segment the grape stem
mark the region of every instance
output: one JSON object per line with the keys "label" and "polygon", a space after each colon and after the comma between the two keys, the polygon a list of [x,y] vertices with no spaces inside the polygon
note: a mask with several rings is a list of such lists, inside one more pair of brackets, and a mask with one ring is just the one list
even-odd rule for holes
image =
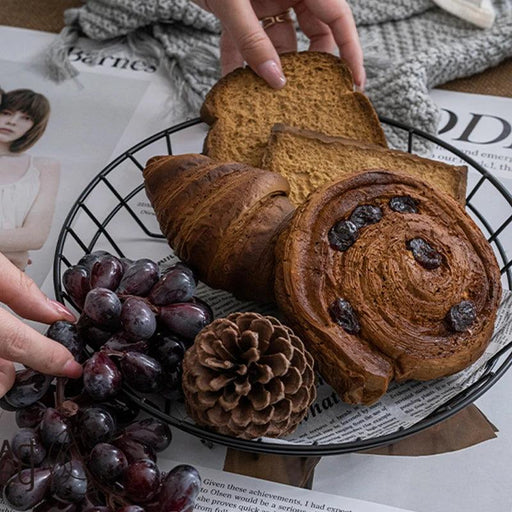
{"label": "grape stem", "polygon": [[67,377],[57,377],[56,392],[56,408],[59,409],[61,408],[63,403],[65,400],[65,385],[67,381]]}

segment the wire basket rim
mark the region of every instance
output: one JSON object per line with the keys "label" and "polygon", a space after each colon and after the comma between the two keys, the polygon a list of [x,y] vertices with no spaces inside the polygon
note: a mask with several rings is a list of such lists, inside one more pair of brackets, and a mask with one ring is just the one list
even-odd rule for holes
{"label": "wire basket rim", "polygon": [[[142,409],[172,426],[206,441],[245,451],[295,456],[321,456],[357,452],[392,443],[410,436],[445,420],[476,400],[492,387],[512,365],[512,341],[487,363],[488,367],[487,372],[475,382],[474,386],[459,393],[443,404],[429,415],[408,428],[401,428],[390,434],[340,443],[318,444],[293,444],[255,440],[247,440],[216,433],[190,422],[178,419],[163,411],[149,400],[125,386],[122,393]],[[90,182],[81,193],[66,216],[59,234],[54,255],[53,272],[54,289],[57,300],[64,303],[65,298],[61,282],[61,263],[69,264],[63,254],[63,249],[73,221],[91,191],[111,172],[127,159],[131,159],[142,171],[142,167],[133,156],[140,150],[165,137],[167,142],[168,153],[172,154],[170,135],[203,122],[197,117],[162,130],[135,144],[108,163]],[[413,137],[417,136],[439,145],[457,156],[477,170],[483,176],[467,197],[472,194],[485,180],[490,181],[512,208],[512,196],[499,180],[477,162],[460,150],[431,134],[398,121],[382,116],[378,117],[382,123],[408,132],[408,152],[412,153]],[[512,289],[512,269],[500,242],[497,238],[494,242],[503,260],[509,289]],[[492,236],[492,231],[483,218],[479,218]],[[498,362],[499,357],[504,358],[494,372],[493,368]],[[83,244],[84,252],[90,252],[91,248]]]}

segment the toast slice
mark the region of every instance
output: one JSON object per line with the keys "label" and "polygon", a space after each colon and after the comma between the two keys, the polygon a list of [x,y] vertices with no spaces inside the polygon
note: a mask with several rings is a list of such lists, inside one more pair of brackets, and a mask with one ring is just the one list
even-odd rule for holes
{"label": "toast slice", "polygon": [[221,161],[236,161],[259,167],[264,150],[273,125],[279,123],[369,142],[387,147],[385,136],[376,113],[367,97],[361,93],[353,91],[353,78],[348,66],[339,58],[331,54],[319,52],[294,52],[281,55],[282,66],[287,79],[287,85],[281,90],[272,89],[249,68],[240,68],[223,77],[207,94],[200,113],[202,120],[211,126],[204,145],[204,153],[214,159]]}
{"label": "toast slice", "polygon": [[373,144],[358,142],[341,137],[332,137],[316,132],[276,124],[273,129],[262,159],[262,168],[277,172],[286,177],[290,184],[290,199],[294,205],[301,205],[310,193],[326,183],[369,169],[379,169],[400,172],[419,178],[453,197],[461,204],[465,205],[467,173],[467,167],[450,165],[442,162],[421,157],[405,152],[389,149]]}

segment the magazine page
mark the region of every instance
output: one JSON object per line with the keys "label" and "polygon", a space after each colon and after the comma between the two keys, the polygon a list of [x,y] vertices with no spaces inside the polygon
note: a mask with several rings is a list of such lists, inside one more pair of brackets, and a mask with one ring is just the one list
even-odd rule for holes
{"label": "magazine page", "polygon": [[46,77],[44,66],[44,51],[56,35],[52,34],[0,26],[0,86],[4,92],[4,104],[12,110],[21,109],[35,118],[27,126],[4,111],[1,120],[0,133],[3,150],[0,159],[2,202],[2,217],[0,221],[0,250],[4,253],[40,285],[50,272],[56,240],[65,217],[78,195],[110,159],[126,132],[129,140],[130,120],[137,114],[140,131],[132,138],[133,142],[162,128],[169,120],[163,115],[164,109],[140,111],[139,106],[145,95],[150,94],[158,104],[163,105],[169,98],[168,86],[164,96],[159,95],[165,89],[152,85],[158,72],[155,64],[126,53],[107,52],[93,65],[89,65],[98,49],[96,45],[81,40],[76,47],[70,48],[70,60],[80,71],[77,78],[57,84]]}
{"label": "magazine page", "polygon": [[[482,166],[511,196],[512,192],[512,98],[473,94],[437,89],[432,90],[433,98],[441,109],[441,119],[438,137],[445,142],[454,146]],[[470,197],[471,213],[483,231],[490,236],[489,228],[494,232],[499,230],[499,241],[509,259],[512,255],[512,226],[509,218],[512,211],[512,206],[497,190],[496,186],[486,180],[479,184],[482,176],[473,166],[468,165],[468,194],[478,184],[475,194]],[[459,158],[440,146],[434,145],[432,157],[454,165],[467,164]],[[484,226],[475,215],[474,210],[484,214],[489,226]]]}

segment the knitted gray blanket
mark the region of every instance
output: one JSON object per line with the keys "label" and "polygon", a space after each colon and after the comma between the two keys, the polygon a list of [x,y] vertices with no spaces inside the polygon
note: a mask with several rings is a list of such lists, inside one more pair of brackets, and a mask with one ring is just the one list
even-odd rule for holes
{"label": "knitted gray blanket", "polygon": [[[358,28],[365,56],[365,65],[368,76],[366,92],[379,114],[436,134],[440,113],[429,95],[429,89],[453,79],[475,74],[512,56],[512,0],[494,0],[496,20],[492,29],[480,29],[440,9],[430,0],[349,0]],[[48,67],[54,78],[59,80],[74,76],[77,72],[67,58],[67,49],[79,35],[102,41],[127,41],[135,51],[157,59],[163,63],[171,81],[178,92],[173,121],[178,121],[177,116],[193,117],[198,115],[199,108],[207,92],[220,76],[218,50],[220,27],[218,20],[188,0],[87,0],[83,7],[66,11],[65,16],[66,27],[48,53]],[[387,133],[391,146],[404,147],[398,132],[392,131]],[[306,38],[297,27],[299,50],[305,50],[309,44]]]}

